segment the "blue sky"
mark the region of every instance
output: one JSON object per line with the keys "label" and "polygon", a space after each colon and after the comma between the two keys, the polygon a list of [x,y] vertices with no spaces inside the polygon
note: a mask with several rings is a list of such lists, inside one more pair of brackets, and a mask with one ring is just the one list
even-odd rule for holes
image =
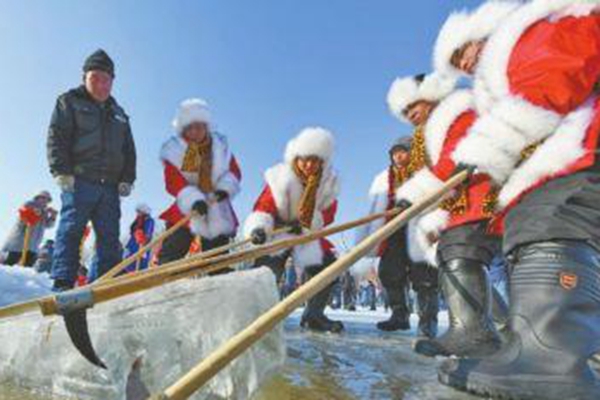
{"label": "blue sky", "polygon": [[138,152],[138,180],[133,196],[123,201],[124,225],[131,220],[136,202],[148,202],[156,214],[173,201],[163,189],[162,169],[157,156],[161,145],[172,133],[170,123],[179,102],[188,97],[203,97],[210,103],[220,132],[227,135],[244,171],[243,191],[234,203],[240,217],[245,218],[261,188],[263,170],[281,159],[286,142],[305,125],[322,125],[333,131],[337,140],[335,164],[342,177],[339,221],[362,216],[367,211],[366,194],[373,176],[387,165],[387,148],[394,138],[411,130],[390,116],[385,104],[386,91],[395,76],[429,71],[431,50],[438,28],[451,10],[478,5],[480,0],[430,0],[412,1],[388,0],[168,1],[96,0],[92,1],[60,0],[3,0],[0,16],[0,188],[0,240],[14,221],[16,208],[40,189],[47,188],[55,195],[55,207],[59,207],[58,192],[47,168],[45,145],[48,123],[57,95],[81,83],[81,66],[86,56],[101,46],[116,60],[115,96],[130,115]]}

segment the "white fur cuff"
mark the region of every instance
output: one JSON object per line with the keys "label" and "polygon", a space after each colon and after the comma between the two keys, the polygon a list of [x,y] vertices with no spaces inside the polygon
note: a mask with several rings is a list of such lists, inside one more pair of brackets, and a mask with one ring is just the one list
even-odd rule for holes
{"label": "white fur cuff", "polygon": [[527,143],[522,148],[539,141],[552,134],[559,124],[562,118],[559,114],[534,105],[531,103],[514,96],[511,96],[500,101],[491,111],[492,116],[501,121],[509,125],[522,136],[522,140]]}
{"label": "white fur cuff", "polygon": [[260,228],[265,230],[269,234],[273,231],[274,227],[274,218],[270,214],[263,212],[257,211],[250,214],[247,218],[244,224],[244,238],[250,238],[253,231]]}
{"label": "white fur cuff", "polygon": [[183,214],[188,215],[191,213],[194,203],[199,200],[205,200],[205,196],[198,188],[191,186],[187,186],[178,193],[177,198],[177,203],[178,207]]}
{"label": "white fur cuff", "polygon": [[396,194],[396,200],[398,201],[403,199],[413,203],[420,201],[427,195],[442,188],[444,184],[444,182],[438,178],[428,169],[422,169],[404,184],[397,189]]}

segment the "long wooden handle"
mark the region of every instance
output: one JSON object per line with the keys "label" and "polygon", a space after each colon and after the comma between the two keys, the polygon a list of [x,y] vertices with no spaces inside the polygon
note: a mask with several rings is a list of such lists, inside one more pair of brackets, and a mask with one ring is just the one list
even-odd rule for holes
{"label": "long wooden handle", "polygon": [[348,253],[332,264],[257,319],[245,329],[221,346],[161,394],[155,395],[152,399],[177,400],[183,400],[188,398],[231,362],[264,336],[302,304],[326,287],[356,262],[366,255],[383,240],[388,238],[412,218],[435,203],[445,194],[464,181],[468,175],[465,170],[447,181],[443,188],[433,193],[398,216],[361,242]]}
{"label": "long wooden handle", "polygon": [[19,265],[24,267],[27,261],[27,255],[29,251],[29,247],[31,238],[31,234],[32,226],[26,223],[25,224],[25,228],[23,246],[20,260],[19,261]]}
{"label": "long wooden handle", "polygon": [[140,260],[146,252],[151,250],[158,244],[163,241],[189,222],[193,215],[188,215],[179,221],[147,244],[142,247],[134,254],[117,264],[93,283],[95,285],[102,283],[116,276],[126,267],[135,261],[136,262]]}

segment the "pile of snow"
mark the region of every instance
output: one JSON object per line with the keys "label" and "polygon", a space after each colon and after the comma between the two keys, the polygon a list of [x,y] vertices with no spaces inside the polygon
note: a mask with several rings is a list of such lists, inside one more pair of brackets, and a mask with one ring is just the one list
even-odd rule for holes
{"label": "pile of snow", "polygon": [[[108,366],[108,370],[101,370],[88,363],[73,347],[60,318],[43,318],[35,313],[0,321],[0,381],[7,380],[26,387],[70,398],[85,399],[118,399],[137,400],[168,387],[215,349],[249,324],[278,301],[278,294],[273,274],[265,268],[241,272],[206,278],[185,280],[102,304],[88,311],[88,319],[92,341],[99,355]],[[225,369],[192,399],[248,399],[271,373],[283,365],[285,358],[285,343],[281,325]]]}
{"label": "pile of snow", "polygon": [[5,266],[0,266],[0,307],[14,303],[21,302],[50,294],[51,290],[52,282],[48,274],[42,273],[38,273],[32,268],[15,267]]}

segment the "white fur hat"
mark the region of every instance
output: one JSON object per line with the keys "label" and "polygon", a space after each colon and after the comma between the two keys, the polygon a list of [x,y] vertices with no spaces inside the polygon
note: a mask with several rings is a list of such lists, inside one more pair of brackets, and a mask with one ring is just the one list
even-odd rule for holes
{"label": "white fur hat", "polygon": [[187,126],[195,122],[202,122],[211,125],[211,115],[208,104],[205,100],[198,98],[192,98],[182,101],[175,117],[172,123],[174,128],[180,135]]}
{"label": "white fur hat", "polygon": [[407,122],[403,112],[409,105],[422,100],[436,102],[442,100],[454,90],[456,83],[456,79],[435,73],[428,75],[420,75],[402,78],[396,78],[389,90],[387,96],[387,104],[392,114],[403,121]]}
{"label": "white fur hat", "polygon": [[322,159],[325,163],[329,163],[333,155],[334,149],[334,141],[333,134],[329,131],[321,127],[306,127],[297,136],[288,142],[285,152],[285,162],[290,164],[298,157],[316,156]]}
{"label": "white fur hat", "polygon": [[143,203],[140,203],[136,205],[135,211],[138,212],[149,215],[151,215],[151,209],[147,204]]}
{"label": "white fur hat", "polygon": [[464,10],[452,13],[448,18],[442,27],[438,35],[434,49],[434,67],[436,71],[446,74],[455,74],[459,75],[463,73],[450,64],[451,58],[454,52],[470,42],[484,39],[490,36],[507,16],[523,4],[521,1],[513,0],[489,0],[473,11]]}

